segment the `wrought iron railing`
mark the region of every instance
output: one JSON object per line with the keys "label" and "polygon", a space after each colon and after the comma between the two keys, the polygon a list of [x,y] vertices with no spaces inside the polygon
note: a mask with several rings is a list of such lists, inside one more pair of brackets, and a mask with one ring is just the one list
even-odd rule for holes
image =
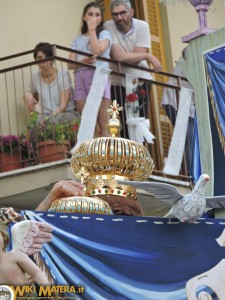
{"label": "wrought iron railing", "polygon": [[[51,140],[56,140],[60,134],[70,136],[70,149],[76,142],[76,136],[78,128],[79,118],[72,124],[74,131],[73,137],[68,126],[63,127],[61,121],[54,122],[50,114],[44,121],[36,122],[41,114],[30,114],[26,106],[25,99],[29,84],[33,78],[30,76],[38,70],[38,64],[50,60],[33,61],[33,50],[5,57],[0,59],[1,68],[0,73],[1,99],[0,124],[0,172],[12,170],[14,168],[21,168],[37,164],[46,162],[45,158],[50,156],[55,157],[52,152],[49,154],[46,149],[44,154],[40,154],[40,150],[37,149],[37,143],[48,139],[51,131]],[[153,73],[154,75],[154,70],[141,68],[111,60],[103,58],[97,59],[105,60],[116,67],[116,71],[111,72],[110,76],[113,76],[125,83],[118,88],[112,88],[112,100],[120,97],[122,106],[126,108],[126,114],[124,109],[120,116],[123,127],[120,135],[125,138],[129,138],[130,128],[127,128],[126,120],[133,114],[134,118],[144,118],[150,121],[150,131],[155,137],[152,144],[146,141],[144,143],[150,152],[155,163],[154,175],[171,177],[163,172],[164,163],[168,153],[169,147],[173,133],[173,126],[161,105],[161,100],[164,88],[168,88],[172,90],[179,104],[180,81],[186,79],[166,72],[159,72],[163,77],[165,82],[152,80],[148,80],[139,76],[133,84],[131,92],[127,95],[127,83],[125,74],[120,72],[122,64],[130,68]],[[54,56],[50,59],[54,60],[55,67],[59,70],[68,70],[68,64],[72,63],[78,67],[86,67],[93,68],[95,67],[76,61],[72,61],[68,59],[70,52],[84,55],[88,54],[57,45],[52,45]],[[181,169],[178,177],[185,180],[189,178],[186,161],[188,160],[184,157]],[[69,156],[69,147],[65,150],[61,150],[61,157],[56,159],[61,159]],[[177,85],[172,85],[166,83],[171,76],[177,80]],[[65,113],[63,121],[68,125],[67,115]],[[73,84],[73,72],[69,71],[70,76]],[[15,153],[17,154],[16,158],[12,158]],[[6,156],[10,156],[8,162]],[[190,145],[190,140],[186,142]]]}

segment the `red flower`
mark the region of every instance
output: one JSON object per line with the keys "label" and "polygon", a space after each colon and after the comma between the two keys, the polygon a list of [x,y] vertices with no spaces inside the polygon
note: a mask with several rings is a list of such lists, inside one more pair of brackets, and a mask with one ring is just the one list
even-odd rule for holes
{"label": "red flower", "polygon": [[139,90],[139,94],[142,96],[146,96],[147,95],[146,91],[142,88]]}
{"label": "red flower", "polygon": [[72,127],[72,131],[78,131],[79,127],[79,125],[78,124],[74,124]]}
{"label": "red flower", "polygon": [[126,101],[129,102],[135,102],[138,98],[136,94],[134,93],[130,93],[132,94],[128,94],[126,98]]}

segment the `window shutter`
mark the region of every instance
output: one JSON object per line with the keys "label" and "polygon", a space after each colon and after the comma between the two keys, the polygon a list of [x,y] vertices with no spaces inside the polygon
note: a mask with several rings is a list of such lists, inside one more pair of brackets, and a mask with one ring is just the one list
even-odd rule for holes
{"label": "window shutter", "polygon": [[[161,61],[163,70],[166,70],[166,65],[165,52],[163,36],[161,17],[160,10],[160,5],[158,0],[146,0],[147,15],[149,22],[150,29],[151,33],[151,38],[152,40],[151,47],[152,54],[156,57]],[[159,125],[160,123],[160,133],[162,141],[161,150],[163,152],[163,156],[167,156],[172,134],[172,127],[170,121],[165,116],[165,112],[161,106],[161,102],[163,90],[163,87],[159,86],[157,88],[157,95],[156,95],[158,102],[158,108],[160,116]],[[156,73],[155,78],[159,81],[164,82],[168,80],[168,78],[164,78],[164,76]]]}
{"label": "window shutter", "polygon": [[104,14],[104,21],[110,20],[111,18],[110,8],[109,10],[111,0],[96,0],[95,2],[99,3],[101,6],[103,10]]}

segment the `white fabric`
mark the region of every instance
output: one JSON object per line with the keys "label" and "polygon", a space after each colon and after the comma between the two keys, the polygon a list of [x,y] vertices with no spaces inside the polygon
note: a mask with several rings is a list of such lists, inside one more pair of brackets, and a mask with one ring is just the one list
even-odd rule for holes
{"label": "white fabric", "polygon": [[85,105],[82,112],[81,122],[79,128],[76,145],[72,148],[70,152],[73,153],[78,146],[82,143],[88,140],[93,139],[96,123],[98,113],[106,83],[108,79],[108,74],[109,74],[111,70],[109,69],[105,69],[98,67],[96,67],[96,68],[91,88],[87,97]]}
{"label": "white fabric", "polygon": [[144,118],[145,117],[142,117],[138,118],[131,118],[125,122],[128,124],[129,136],[130,139],[140,143],[142,143],[146,141],[149,143],[153,143],[153,139],[156,137],[149,131],[150,127],[150,123],[149,120]]}
{"label": "white fabric", "polygon": [[[133,140],[137,142],[142,143],[146,140],[149,143],[153,143],[154,135],[149,131],[150,129],[150,124],[149,120],[144,118],[145,117],[139,117],[139,110],[136,114],[134,111],[136,106],[139,106],[138,99],[137,101],[129,103],[129,102],[125,103],[126,115],[126,124],[128,125],[128,129],[129,139]],[[126,79],[126,95],[128,95],[134,92],[138,87],[138,80],[135,76],[130,74],[126,74],[125,81]],[[133,83],[134,79],[136,79],[136,83],[135,84]]]}
{"label": "white fabric", "polygon": [[[141,47],[149,49],[151,44],[151,40],[149,26],[147,22],[133,18],[132,19],[134,29],[129,33],[125,35],[118,30],[113,20],[107,21],[104,24],[104,28],[109,31],[112,37],[112,44],[119,44],[122,51],[132,53],[135,47]],[[134,76],[148,79],[152,79],[151,73],[123,66],[121,66],[121,72],[128,74],[133,74]],[[117,81],[121,78],[117,76],[113,76],[111,80],[112,85],[119,85],[122,83]],[[142,67],[149,68],[149,67],[145,59],[138,64]],[[115,63],[110,66],[111,69],[116,70]]]}
{"label": "white fabric", "polygon": [[167,158],[163,172],[167,174],[176,175],[178,175],[180,170],[181,165],[184,151],[188,122],[191,103],[192,95],[193,91],[191,89],[183,88],[182,86],[180,93],[180,98],[178,111],[174,130],[173,135],[169,149],[168,158]]}

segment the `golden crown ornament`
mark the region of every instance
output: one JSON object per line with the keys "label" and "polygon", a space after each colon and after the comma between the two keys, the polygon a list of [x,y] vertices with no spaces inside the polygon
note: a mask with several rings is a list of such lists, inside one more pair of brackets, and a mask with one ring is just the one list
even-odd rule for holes
{"label": "golden crown ornament", "polygon": [[141,144],[134,141],[118,137],[115,137],[119,134],[121,127],[121,123],[117,117],[122,109],[123,108],[118,105],[116,99],[108,110],[112,117],[108,123],[109,133],[113,136],[92,139],[81,144],[74,152],[71,161],[71,167],[76,177],[80,178],[80,170],[83,169],[86,173],[84,180],[86,185],[85,192],[85,196],[92,196],[104,194],[108,194],[117,195],[125,197],[136,197],[136,193],[134,187],[117,184],[117,180],[136,180],[143,181],[147,179],[151,174],[154,166],[152,158],[146,148]]}
{"label": "golden crown ornament", "polygon": [[105,201],[104,200],[87,197],[79,196],[73,196],[71,197],[61,198],[54,201],[51,206],[49,210],[51,212],[61,212],[72,213],[91,214],[101,214],[108,215],[112,214],[111,208],[109,204]]}
{"label": "golden crown ornament", "polygon": [[152,158],[146,148],[141,144],[134,141],[118,137],[121,129],[121,122],[117,117],[123,108],[118,105],[116,99],[107,111],[112,115],[107,126],[111,137],[103,137],[92,139],[81,144],[74,152],[71,159],[71,168],[76,177],[80,178],[85,187],[84,190],[84,197],[71,197],[59,199],[54,201],[50,209],[52,211],[77,212],[82,213],[93,213],[112,214],[109,203],[94,197],[100,195],[114,195],[136,199],[136,189],[130,186],[118,184],[116,180],[134,180],[143,181],[150,177],[154,166]]}

